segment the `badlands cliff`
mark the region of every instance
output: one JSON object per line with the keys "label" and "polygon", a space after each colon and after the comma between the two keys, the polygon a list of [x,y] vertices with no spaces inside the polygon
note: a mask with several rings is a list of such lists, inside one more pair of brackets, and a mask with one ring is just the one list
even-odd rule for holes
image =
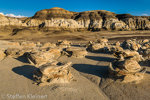
{"label": "badlands cliff", "polygon": [[39,31],[45,31],[64,30],[78,31],[82,30],[89,31],[110,30],[145,30],[150,29],[150,16],[133,16],[129,14],[116,14],[112,12],[102,10],[98,10],[81,12],[76,12],[68,11],[62,8],[54,7],[55,8],[41,10],[41,11],[36,12],[34,16],[29,18],[20,19],[7,17],[3,15],[0,15],[0,24],[1,30],[10,29],[14,30],[16,28],[24,28],[35,29]]}

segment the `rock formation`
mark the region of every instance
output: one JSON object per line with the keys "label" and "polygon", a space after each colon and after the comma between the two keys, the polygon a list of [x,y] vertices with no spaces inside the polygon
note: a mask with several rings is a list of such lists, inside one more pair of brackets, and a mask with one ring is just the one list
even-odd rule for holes
{"label": "rock formation", "polygon": [[78,47],[68,47],[67,49],[66,47],[66,52],[68,52],[68,54],[72,57],[80,58],[84,58],[87,54],[87,52],[84,48]]}
{"label": "rock formation", "polygon": [[47,52],[49,51],[43,52],[42,52],[38,51],[40,52],[36,52],[30,53],[28,54],[27,57],[30,63],[36,66],[38,66],[48,63],[52,62],[54,57],[54,54]]}
{"label": "rock formation", "polygon": [[22,56],[26,53],[30,53],[32,51],[33,52],[38,51],[34,48],[30,47],[9,47],[6,51],[6,55],[8,56],[9,55],[16,58]]}
{"label": "rock formation", "polygon": [[0,61],[3,60],[6,55],[4,52],[5,51],[0,48]]}
{"label": "rock formation", "polygon": [[130,82],[134,82],[138,83],[142,78],[143,80],[144,74],[146,72],[146,68],[145,67],[141,67],[138,63],[140,61],[144,61],[144,59],[141,54],[140,56],[139,53],[135,51],[125,50],[121,51],[119,51],[114,54],[117,58],[116,60],[115,60],[111,63],[110,64],[108,70],[110,74],[111,77],[118,81],[126,83]]}
{"label": "rock formation", "polygon": [[146,73],[146,68],[140,66],[136,60],[132,59],[127,59],[123,61],[113,62],[115,63],[110,63],[109,68],[110,69],[108,69],[111,75],[115,75],[113,77],[117,78],[115,79],[118,80],[125,83],[132,82],[138,82],[142,79],[143,79],[145,71]]}
{"label": "rock formation", "polygon": [[70,71],[68,67],[70,66],[72,62],[69,62],[63,65],[55,64],[52,62],[53,63],[48,63],[41,66],[35,71],[34,70],[33,77],[33,78],[38,85],[43,86],[52,84],[57,83],[68,83],[72,81],[73,80],[73,76]]}
{"label": "rock formation", "polygon": [[56,43],[57,45],[58,46],[62,48],[66,48],[71,46],[69,45],[72,45],[72,42],[71,41],[63,40],[58,40],[58,43]]}
{"label": "rock formation", "polygon": [[36,12],[34,16],[33,17],[21,19],[17,18],[5,17],[4,15],[0,15],[0,27],[12,26],[11,27],[14,29],[16,27],[12,27],[13,26],[17,26],[25,28],[29,27],[31,29],[33,28],[41,31],[60,30],[69,30],[74,31],[83,30],[87,30],[98,31],[102,29],[111,30],[137,30],[142,29],[140,30],[150,29],[150,17],[148,16],[133,16],[129,14],[115,14],[115,13],[103,10],[99,10],[80,12],[74,12],[66,10],[62,8],[57,7],[53,7],[55,8],[41,10],[41,11]]}

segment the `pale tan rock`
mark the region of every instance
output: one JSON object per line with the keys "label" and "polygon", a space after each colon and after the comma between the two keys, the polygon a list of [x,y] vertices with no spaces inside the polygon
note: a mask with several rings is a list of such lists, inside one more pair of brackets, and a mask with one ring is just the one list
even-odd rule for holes
{"label": "pale tan rock", "polygon": [[115,52],[123,51],[123,48],[119,46],[111,46],[113,47],[109,47],[110,51],[110,52],[114,53]]}
{"label": "pale tan rock", "polygon": [[31,51],[36,51],[36,49],[31,47],[9,47],[6,51],[6,55],[11,55],[13,57],[18,57],[22,56],[26,53],[33,52]]}
{"label": "pale tan rock", "polygon": [[68,47],[73,44],[72,43],[71,41],[63,40],[58,40],[58,41],[57,45],[60,46],[64,46]]}
{"label": "pale tan rock", "polygon": [[26,27],[27,26],[26,23],[24,23],[20,20],[16,18],[8,17],[10,27],[11,26],[22,26]]}
{"label": "pale tan rock", "polygon": [[17,53],[18,52],[22,49],[21,48],[13,47],[9,47],[6,51],[6,55],[8,55],[15,56]]}
{"label": "pale tan rock", "polygon": [[129,58],[134,59],[139,62],[140,61],[144,61],[145,59],[141,56],[143,55],[140,55],[137,51],[123,50],[124,51],[115,52],[115,54],[114,55],[120,59],[118,60],[123,60],[128,57],[131,57]]}
{"label": "pale tan rock", "polygon": [[146,50],[147,49],[146,46],[142,46],[142,50]]}
{"label": "pale tan rock", "polygon": [[73,80],[73,76],[70,71],[68,67],[73,63],[71,62],[69,62],[63,65],[54,65],[50,63],[45,64],[39,67],[38,70],[37,70],[33,73],[33,77],[36,82],[41,86],[50,85],[50,84],[59,83],[69,83]]}
{"label": "pale tan rock", "polygon": [[122,82],[125,83],[132,82],[136,82],[137,83],[142,79],[145,77],[141,74],[142,75],[126,75],[123,80]]}
{"label": "pale tan rock", "polygon": [[136,43],[132,43],[131,46],[132,50],[133,50],[137,51],[139,48],[137,44]]}
{"label": "pale tan rock", "polygon": [[9,21],[4,15],[0,14],[0,26],[2,26],[9,25]]}
{"label": "pale tan rock", "polygon": [[45,48],[49,47],[53,48],[57,46],[56,45],[55,43],[46,42],[46,44],[45,42],[41,48]]}
{"label": "pale tan rock", "polygon": [[135,82],[137,83],[142,79],[143,79],[145,71],[146,73],[146,68],[142,68],[137,62],[136,60],[128,59],[127,60],[119,62],[110,63],[108,70],[111,75],[117,79],[114,80],[119,81],[125,83],[131,82]]}
{"label": "pale tan rock", "polygon": [[104,38],[99,39],[96,41],[99,43],[103,43],[101,42],[107,43],[108,41],[108,39]]}
{"label": "pale tan rock", "polygon": [[93,44],[95,43],[93,41],[89,41],[86,45],[86,49],[87,48]]}
{"label": "pale tan rock", "polygon": [[55,48],[51,48],[48,50],[47,51],[52,54],[54,55],[54,59],[58,59],[61,55],[62,48],[56,47]]}
{"label": "pale tan rock", "polygon": [[29,41],[25,42],[23,42],[22,41],[21,46],[28,46],[35,47],[37,45],[33,42]]}
{"label": "pale tan rock", "polygon": [[47,52],[49,51],[44,52],[40,51],[39,52],[29,53],[27,56],[28,59],[30,63],[36,66],[39,66],[53,61],[54,55],[54,54]]}
{"label": "pale tan rock", "polygon": [[125,48],[132,50],[134,50],[134,47],[136,49],[138,45],[135,44],[137,44],[135,39],[129,40],[130,39],[126,40],[123,42],[123,43],[122,47]]}
{"label": "pale tan rock", "polygon": [[120,42],[118,40],[115,44],[116,46],[120,46]]}
{"label": "pale tan rock", "polygon": [[103,49],[105,45],[100,43],[96,43],[92,44],[88,47],[90,51],[103,51]]}
{"label": "pale tan rock", "polygon": [[13,42],[9,43],[5,44],[5,45],[9,45],[20,46],[20,43],[16,42]]}
{"label": "pale tan rock", "polygon": [[134,59],[128,59],[126,60],[121,62],[117,64],[118,67],[126,69],[128,72],[136,72],[141,70],[141,68],[137,61]]}
{"label": "pale tan rock", "polygon": [[145,44],[145,47],[148,48],[150,47],[150,45],[149,44]]}
{"label": "pale tan rock", "polygon": [[150,42],[149,41],[148,39],[145,39],[141,42],[146,43]]}
{"label": "pale tan rock", "polygon": [[122,21],[120,21],[116,18],[109,18],[111,19],[107,19],[104,24],[103,27],[107,29],[107,30],[111,30],[109,29],[114,30],[120,30],[121,29],[128,30],[128,25],[127,25]]}
{"label": "pale tan rock", "polygon": [[6,55],[3,50],[0,50],[0,61],[3,60]]}
{"label": "pale tan rock", "polygon": [[37,47],[38,46],[41,46],[41,43],[40,42],[36,42]]}
{"label": "pale tan rock", "polygon": [[87,51],[84,49],[80,47],[69,47],[67,49],[66,47],[66,51],[72,56],[70,57],[83,58],[87,55]]}
{"label": "pale tan rock", "polygon": [[149,20],[146,18],[137,17],[133,18],[125,18],[121,20],[126,23],[129,27],[131,30],[140,29],[149,29],[150,25],[149,27],[150,23]]}

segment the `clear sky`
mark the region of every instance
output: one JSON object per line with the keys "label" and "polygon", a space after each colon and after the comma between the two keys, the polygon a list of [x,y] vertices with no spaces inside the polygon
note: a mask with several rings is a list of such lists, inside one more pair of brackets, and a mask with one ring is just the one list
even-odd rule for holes
{"label": "clear sky", "polygon": [[0,12],[6,14],[22,15],[30,17],[34,15],[37,11],[44,9],[48,9],[54,7],[60,7],[70,11],[81,12],[81,11],[96,10],[105,10],[117,13],[118,14],[129,13],[132,15],[142,16],[142,14],[146,14],[150,16],[150,0],[1,0],[0,3]]}

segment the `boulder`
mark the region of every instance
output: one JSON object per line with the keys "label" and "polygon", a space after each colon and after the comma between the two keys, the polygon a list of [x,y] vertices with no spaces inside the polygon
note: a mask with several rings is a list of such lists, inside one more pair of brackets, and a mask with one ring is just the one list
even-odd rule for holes
{"label": "boulder", "polygon": [[87,50],[94,51],[94,52],[97,51],[103,51],[103,49],[105,46],[105,44],[103,43],[94,43],[90,45],[89,45],[87,49]]}
{"label": "boulder", "polygon": [[11,45],[16,46],[20,46],[20,43],[16,42],[11,42],[4,45]]}
{"label": "boulder", "polygon": [[69,83],[73,80],[73,76],[70,71],[68,67],[72,64],[72,62],[68,62],[68,63],[61,65],[63,64],[58,64],[58,62],[55,66],[53,63],[48,63],[41,66],[39,66],[39,67],[35,72],[34,70],[33,77],[34,81],[40,86],[43,86],[52,84],[56,83],[55,84]]}
{"label": "boulder", "polygon": [[72,45],[72,42],[71,41],[63,40],[58,40],[58,43],[56,43],[57,45],[58,46],[62,48],[66,48],[71,46],[69,45]]}
{"label": "boulder", "polygon": [[66,47],[66,52],[67,52],[72,56],[70,57],[83,58],[87,55],[87,51],[84,49],[80,47],[68,47],[67,49]]}
{"label": "boulder", "polygon": [[51,53],[47,51],[46,52],[40,51],[38,52],[28,53],[27,57],[29,62],[33,65],[38,66],[48,63],[52,62],[54,57],[54,54]]}
{"label": "boulder", "polygon": [[33,42],[29,41],[25,42],[23,42],[22,41],[21,46],[26,46],[35,47],[37,45]]}
{"label": "boulder", "polygon": [[3,50],[0,49],[0,61],[4,59],[6,55]]}
{"label": "boulder", "polygon": [[118,61],[116,62],[110,63],[108,70],[111,75],[113,75],[113,76],[117,82],[118,81],[123,82],[123,83],[134,82],[138,83],[141,79],[143,79],[145,71],[146,73],[146,69],[145,67],[141,67],[136,60],[132,59],[127,59],[123,61]]}
{"label": "boulder", "polygon": [[9,55],[16,58],[24,55],[25,54],[29,53],[30,52],[37,51],[37,49],[30,47],[9,47],[6,51],[6,55]]}
{"label": "boulder", "polygon": [[120,42],[118,40],[115,44],[116,46],[120,46]]}
{"label": "boulder", "polygon": [[137,51],[123,50],[124,51],[115,52],[114,54],[118,59],[118,60],[122,61],[126,59],[127,58],[134,59],[138,62],[141,61],[145,61],[145,59],[141,56],[143,55],[140,55]]}
{"label": "boulder", "polygon": [[52,48],[56,47],[56,44],[54,43],[46,42],[46,44],[45,42],[41,48],[46,48],[51,47]]}
{"label": "boulder", "polygon": [[54,48],[49,48],[47,51],[52,54],[54,55],[54,59],[58,59],[61,55],[62,48],[56,47]]}

